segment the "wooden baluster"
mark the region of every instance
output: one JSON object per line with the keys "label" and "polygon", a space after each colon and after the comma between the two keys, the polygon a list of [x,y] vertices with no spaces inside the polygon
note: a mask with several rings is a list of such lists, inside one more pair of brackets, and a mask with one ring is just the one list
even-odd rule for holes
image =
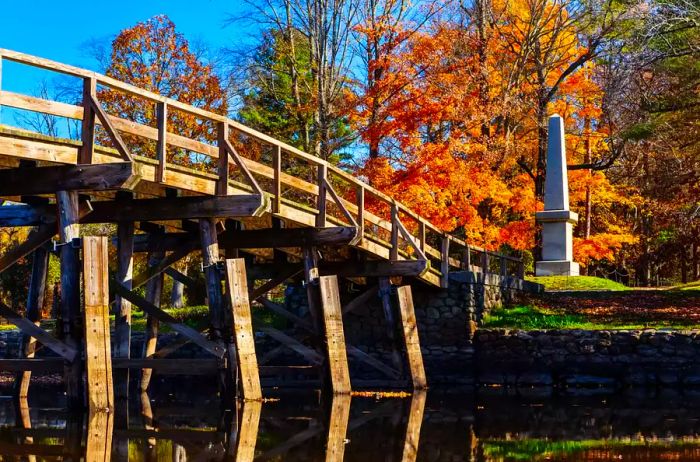
{"label": "wooden baluster", "polygon": [[358,234],[360,238],[358,244],[362,243],[364,236],[364,222],[365,200],[365,191],[363,185],[358,185],[356,190],[357,200],[357,206],[358,210],[357,215],[358,230]]}
{"label": "wooden baluster", "polygon": [[162,183],[165,182],[165,178],[167,155],[167,124],[168,108],[166,102],[157,102],[156,109],[158,134],[157,147],[156,147],[158,163],[156,174],[156,182]]}
{"label": "wooden baluster", "polygon": [[471,271],[471,250],[469,245],[466,246],[464,261],[465,259],[465,270],[467,271]]}
{"label": "wooden baluster", "polygon": [[519,279],[524,280],[525,278],[525,269],[524,264],[523,257],[521,256],[518,262],[518,273],[517,275]]}
{"label": "wooden baluster", "polygon": [[96,80],[91,77],[83,79],[83,97],[82,95],[83,114],[81,136],[82,145],[79,152],[78,160],[78,164],[92,164],[94,151],[95,127],[95,112],[92,103],[93,99],[96,98]]}
{"label": "wooden baluster", "polygon": [[449,256],[450,240],[449,235],[445,235],[442,239],[441,252],[441,274],[442,272],[441,283],[442,287],[445,288],[448,286],[449,270]]}
{"label": "wooden baluster", "polygon": [[507,263],[508,262],[504,255],[500,255],[500,270],[501,276],[502,278],[506,278],[508,274]]}
{"label": "wooden baluster", "polygon": [[399,260],[399,246],[398,237],[399,233],[398,226],[398,208],[395,202],[391,206],[391,239],[390,260],[395,261]]}
{"label": "wooden baluster", "polygon": [[219,122],[217,128],[219,153],[218,166],[218,172],[219,178],[216,185],[216,195],[228,195],[228,174],[230,162],[230,159],[228,151],[226,147],[226,141],[228,140],[229,134],[228,124],[224,122]]}
{"label": "wooden baluster", "polygon": [[489,256],[488,251],[484,250],[482,252],[482,260],[481,264],[482,268],[482,271],[484,275],[488,273],[489,273]]}
{"label": "wooden baluster", "polygon": [[318,195],[318,205],[317,203],[318,213],[316,219],[316,227],[326,227],[327,210],[327,206],[325,182],[327,177],[327,166],[321,163],[318,167],[317,181],[319,190]]}
{"label": "wooden baluster", "polygon": [[274,195],[273,200],[273,213],[280,213],[281,203],[282,190],[281,177],[281,164],[282,150],[280,146],[277,146],[275,151],[273,154],[273,191]]}
{"label": "wooden baluster", "polygon": [[426,226],[425,222],[421,221],[419,223],[419,240],[420,250],[425,253],[426,241]]}

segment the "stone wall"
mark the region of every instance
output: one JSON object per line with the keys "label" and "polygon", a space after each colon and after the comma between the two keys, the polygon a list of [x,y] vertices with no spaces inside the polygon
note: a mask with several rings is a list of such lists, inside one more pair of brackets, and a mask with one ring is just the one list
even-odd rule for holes
{"label": "stone wall", "polygon": [[672,332],[649,330],[586,331],[582,330],[526,331],[496,329],[479,329],[474,336],[475,360],[475,372],[480,383],[522,386],[543,385],[557,387],[575,386],[616,388],[626,386],[700,386],[700,364],[696,361],[700,354],[700,331],[678,331]]}

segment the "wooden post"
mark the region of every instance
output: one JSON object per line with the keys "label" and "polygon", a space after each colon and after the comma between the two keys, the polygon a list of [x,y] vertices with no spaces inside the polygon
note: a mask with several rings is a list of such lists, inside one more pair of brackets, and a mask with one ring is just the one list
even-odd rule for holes
{"label": "wooden post", "polygon": [[442,239],[441,248],[441,288],[447,288],[449,283],[449,258],[450,240],[449,235],[445,235]]}
{"label": "wooden post", "polygon": [[257,359],[256,355],[248,292],[248,287],[244,259],[227,259],[226,264],[226,282],[228,301],[231,308],[235,341],[236,355],[240,372],[244,400],[261,400],[262,396]]}
{"label": "wooden post", "polygon": [[318,200],[317,205],[318,213],[316,217],[316,227],[326,227],[327,207],[327,191],[325,185],[327,174],[327,166],[324,164],[319,164],[317,172],[317,181],[319,190],[318,195]]}
{"label": "wooden post", "polygon": [[[202,255],[207,293],[211,328],[210,333],[213,340],[226,349],[228,356],[228,371],[221,370],[219,376],[219,390],[225,407],[229,407],[234,405],[233,397],[238,387],[238,367],[235,349],[232,346],[232,329],[226,329],[226,315],[224,309],[224,302],[222,290],[222,275],[219,266],[219,249],[217,237],[216,219],[199,219],[199,225]],[[230,394],[226,391],[230,388],[234,389]]]}
{"label": "wooden post", "polygon": [[365,202],[365,191],[363,185],[358,185],[356,190],[357,200],[357,206],[358,210],[357,214],[358,232],[360,239],[357,244],[362,244],[364,237],[364,220]]}
{"label": "wooden post", "polygon": [[417,456],[421,429],[424,415],[424,411],[427,397],[427,393],[422,390],[416,392],[412,395],[403,450],[403,454],[401,460],[403,462],[416,462]]}
{"label": "wooden post", "polygon": [[471,250],[469,245],[467,245],[466,248],[464,257],[465,263],[465,270],[467,271],[471,271]]}
{"label": "wooden post", "polygon": [[482,252],[481,262],[482,272],[485,275],[489,273],[489,255],[488,251],[484,249]]}
{"label": "wooden post", "polygon": [[[41,318],[41,309],[44,303],[48,270],[49,256],[48,250],[45,246],[41,246],[33,252],[32,265],[32,270],[30,278],[26,309],[26,318],[38,325]],[[23,399],[28,396],[28,392],[31,376],[31,371],[23,371],[17,375],[15,383],[15,398]],[[22,337],[20,351],[20,358],[33,358],[36,350],[36,339],[23,333]]]}
{"label": "wooden post", "polygon": [[422,355],[418,333],[411,288],[410,286],[402,286],[397,289],[398,300],[405,344],[413,386],[414,390],[421,390],[427,388],[427,383],[423,363]]}
{"label": "wooden post", "polygon": [[112,413],[114,406],[110,337],[109,312],[109,290],[108,245],[107,237],[103,236],[84,237],[83,254],[83,278],[85,313],[85,355],[87,378],[88,403],[90,413]]}
{"label": "wooden post", "polygon": [[114,423],[113,413],[105,412],[89,413],[88,420],[85,451],[85,456],[84,460],[87,462],[110,462],[112,455],[112,443]]}
{"label": "wooden post", "polygon": [[228,125],[226,122],[219,122],[217,130],[218,136],[219,157],[218,162],[218,172],[219,178],[216,185],[216,194],[224,196],[228,194],[228,174],[230,162],[230,158],[227,147],[226,148],[229,134]]}
{"label": "wooden post", "polygon": [[326,343],[326,349],[332,388],[334,394],[347,394],[351,393],[351,387],[342,318],[342,307],[339,296],[337,276],[321,276],[319,279],[323,313],[324,328]]}
{"label": "wooden post", "polygon": [[[80,321],[80,267],[79,248],[73,244],[73,240],[79,238],[79,223],[78,194],[74,191],[60,191],[56,193],[59,216],[59,224],[61,284],[61,295],[59,307],[61,337],[65,343],[77,351],[82,352],[82,329]],[[83,383],[83,362],[79,353],[75,360],[66,364],[64,371],[64,381],[66,388],[68,407],[72,409],[79,409],[84,406]]]}
{"label": "wooden post", "polygon": [[166,102],[157,102],[156,107],[158,137],[156,149],[158,164],[155,181],[161,183],[165,182],[166,176],[167,148],[167,126],[168,108]]}
{"label": "wooden post", "polygon": [[83,113],[81,137],[82,145],[79,152],[78,164],[92,164],[94,149],[95,127],[95,112],[91,101],[96,97],[96,80],[92,77],[87,77],[83,79],[83,95],[82,97]]}
{"label": "wooden post", "polygon": [[398,207],[394,201],[391,206],[391,239],[390,260],[397,261],[399,256],[399,250],[398,237],[399,233],[398,220]]}
{"label": "wooden post", "polygon": [[526,279],[525,278],[525,269],[524,264],[523,257],[521,256],[518,262],[518,272],[517,277],[522,280]]}
{"label": "wooden post", "polygon": [[347,442],[346,438],[349,420],[351,404],[351,395],[335,395],[332,400],[328,426],[328,434],[326,448],[326,462],[344,461],[344,452]]}
{"label": "wooden post", "polygon": [[281,178],[282,160],[282,150],[280,146],[276,146],[276,148],[273,154],[273,195],[274,193],[273,202],[273,213],[280,213],[281,204],[282,188]]}
{"label": "wooden post", "polygon": [[[142,358],[152,358],[156,352],[159,328],[159,321],[156,317],[149,314],[147,318],[144,344]],[[160,307],[164,275],[160,273],[151,279],[146,284],[146,300],[156,307]],[[152,369],[142,369],[139,390],[145,393],[148,389],[152,375]],[[164,252],[153,252],[148,254],[148,267],[152,268],[158,265],[164,257]]]}
{"label": "wooden post", "polygon": [[[134,222],[118,222],[117,227],[117,271],[116,280],[127,289],[132,289],[133,265],[134,233]],[[114,358],[130,358],[131,338],[131,302],[117,295],[114,307],[115,325]],[[115,394],[118,399],[128,399],[129,368],[115,370]]]}
{"label": "wooden post", "polygon": [[423,253],[425,251],[426,241],[426,226],[425,222],[421,220],[419,223],[419,241],[420,249]]}
{"label": "wooden post", "polygon": [[507,276],[507,260],[502,254],[500,257],[500,275],[504,280]]}
{"label": "wooden post", "polygon": [[382,305],[386,325],[386,333],[392,347],[392,364],[397,371],[403,375],[403,362],[401,354],[399,350],[398,340],[396,334],[396,319],[394,315],[394,310],[391,301],[391,284],[388,277],[379,278],[379,293]]}

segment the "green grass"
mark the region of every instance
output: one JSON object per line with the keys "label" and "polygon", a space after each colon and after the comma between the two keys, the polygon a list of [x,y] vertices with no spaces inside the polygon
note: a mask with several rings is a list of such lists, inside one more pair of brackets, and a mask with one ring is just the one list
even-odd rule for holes
{"label": "green grass", "polygon": [[546,291],[561,290],[583,291],[590,290],[620,291],[629,290],[631,289],[620,283],[607,279],[590,276],[542,276],[538,277],[530,277],[529,280],[544,285]]}
{"label": "green grass", "polygon": [[675,329],[679,330],[700,328],[700,325],[691,323],[685,324],[660,320],[651,321],[642,323],[632,323],[624,321],[608,321],[604,323],[591,322],[583,315],[562,313],[529,305],[531,306],[519,306],[494,310],[484,317],[482,327],[487,328],[503,328],[527,330],[553,330],[580,329],[591,330],[614,329]]}
{"label": "green grass", "polygon": [[695,281],[685,284],[679,285],[674,287],[673,290],[690,291],[700,291],[700,281]]}
{"label": "green grass", "polygon": [[674,450],[699,447],[700,443],[694,442],[675,441],[671,442],[661,441],[625,440],[575,440],[553,441],[541,439],[525,439],[521,440],[484,440],[484,454],[491,459],[515,461],[524,460],[546,460],[556,456],[569,455],[593,449],[607,449],[618,450],[628,448],[646,448]]}

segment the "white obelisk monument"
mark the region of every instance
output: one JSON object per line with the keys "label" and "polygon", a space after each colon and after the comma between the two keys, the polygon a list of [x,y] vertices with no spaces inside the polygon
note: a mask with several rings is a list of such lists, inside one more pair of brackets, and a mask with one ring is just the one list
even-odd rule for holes
{"label": "white obelisk monument", "polygon": [[578,215],[569,210],[569,195],[563,118],[555,114],[549,118],[548,132],[547,160],[544,203],[544,211],[536,212],[536,221],[542,225],[542,260],[535,262],[535,276],[566,275],[579,276],[579,265],[573,261],[573,226],[578,220]]}

